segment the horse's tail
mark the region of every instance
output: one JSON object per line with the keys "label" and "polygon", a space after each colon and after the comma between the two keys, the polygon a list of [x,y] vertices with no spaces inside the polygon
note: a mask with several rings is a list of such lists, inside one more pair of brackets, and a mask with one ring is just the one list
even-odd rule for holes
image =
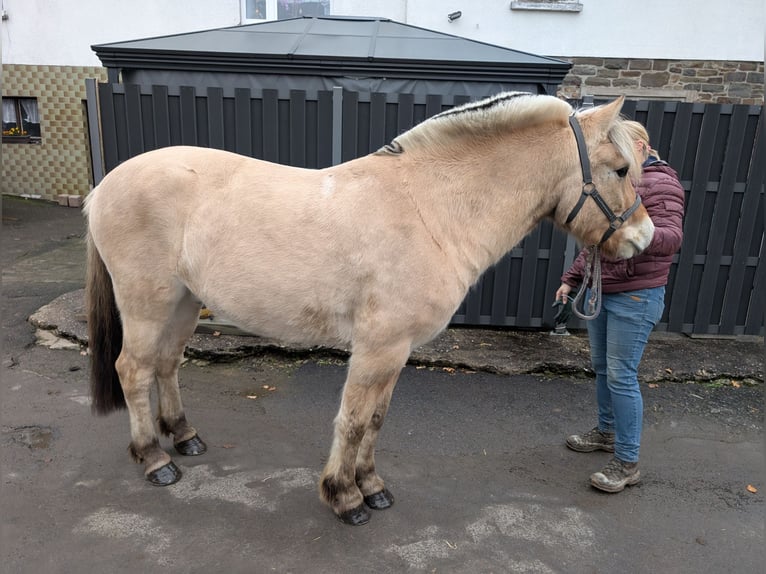
{"label": "horse's tail", "polygon": [[121,322],[115,299],[111,277],[94,243],[89,231],[87,237],[87,251],[88,255],[86,285],[86,303],[89,337],[90,359],[90,388],[93,413],[104,415],[115,410],[125,408],[126,403],[115,364],[121,350],[123,334]]}

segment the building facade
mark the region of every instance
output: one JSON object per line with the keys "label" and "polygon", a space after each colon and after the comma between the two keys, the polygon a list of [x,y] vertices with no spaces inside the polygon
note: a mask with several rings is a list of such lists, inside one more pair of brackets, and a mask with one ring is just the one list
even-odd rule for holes
{"label": "building facade", "polygon": [[409,1],[405,0],[216,0],[137,0],[127,3],[114,0],[2,0],[3,121],[2,193],[40,197],[51,200],[87,194],[94,181],[90,172],[84,78],[106,79],[105,71],[90,45],[174,34],[305,15],[343,15],[376,16],[497,45],[572,62],[572,69],[559,88],[559,96],[570,98],[624,96],[701,102],[763,104],[764,1],[740,0],[735,4],[694,0],[645,0],[640,6],[611,0],[554,1],[550,0]]}

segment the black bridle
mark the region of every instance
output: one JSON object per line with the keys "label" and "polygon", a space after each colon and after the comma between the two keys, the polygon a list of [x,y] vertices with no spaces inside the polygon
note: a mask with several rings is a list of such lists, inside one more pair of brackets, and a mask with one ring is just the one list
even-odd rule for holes
{"label": "black bridle", "polygon": [[587,199],[592,198],[604,215],[608,218],[610,225],[602,237],[599,245],[607,241],[625,222],[636,210],[641,203],[640,195],[636,194],[636,199],[632,206],[619,216],[615,215],[598,191],[592,179],[589,159],[587,153],[587,149],[581,128],[574,114],[569,116],[569,122],[576,139],[583,177],[582,193],[576,204],[567,217],[566,224],[570,224],[578,214]]}

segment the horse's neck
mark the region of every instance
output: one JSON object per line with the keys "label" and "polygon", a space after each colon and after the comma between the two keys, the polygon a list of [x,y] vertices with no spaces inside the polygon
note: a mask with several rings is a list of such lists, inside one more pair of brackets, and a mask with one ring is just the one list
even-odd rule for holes
{"label": "horse's neck", "polygon": [[[424,223],[445,249],[450,251],[461,274],[470,285],[489,267],[494,264],[524,238],[546,214],[552,211],[556,204],[553,194],[554,183],[546,179],[544,166],[535,167],[542,157],[529,151],[525,154],[514,156],[499,155],[495,160],[491,155],[473,158],[467,157],[458,161],[445,161],[433,158],[421,163],[420,169],[413,167],[412,173],[419,184],[407,186],[415,204],[419,206]],[[529,158],[537,156],[537,161],[532,165]]]}

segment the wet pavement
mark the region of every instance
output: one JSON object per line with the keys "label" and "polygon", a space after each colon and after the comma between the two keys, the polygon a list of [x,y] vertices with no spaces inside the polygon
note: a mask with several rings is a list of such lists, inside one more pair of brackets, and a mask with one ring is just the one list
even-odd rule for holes
{"label": "wet pavement", "polygon": [[563,436],[592,427],[595,408],[584,333],[560,338],[537,332],[452,329],[414,354],[397,387],[375,458],[397,501],[392,509],[374,514],[370,525],[354,528],[341,525],[318,500],[316,483],[328,450],[344,374],[343,351],[295,348],[252,337],[209,334],[228,329],[213,324],[194,336],[180,377],[187,414],[211,449],[203,457],[174,457],[185,478],[168,488],[151,488],[127,455],[128,423],[125,411],[101,418],[90,415],[81,291],[84,272],[83,220],[76,209],[4,196],[1,261],[3,265],[0,468],[2,476],[2,572],[448,572],[761,572],[764,556],[763,338],[694,339],[681,335],[654,333],[640,371],[645,408],[641,483],[618,495],[604,495],[588,486],[588,476],[609,460],[605,453],[577,454],[563,447]]}

